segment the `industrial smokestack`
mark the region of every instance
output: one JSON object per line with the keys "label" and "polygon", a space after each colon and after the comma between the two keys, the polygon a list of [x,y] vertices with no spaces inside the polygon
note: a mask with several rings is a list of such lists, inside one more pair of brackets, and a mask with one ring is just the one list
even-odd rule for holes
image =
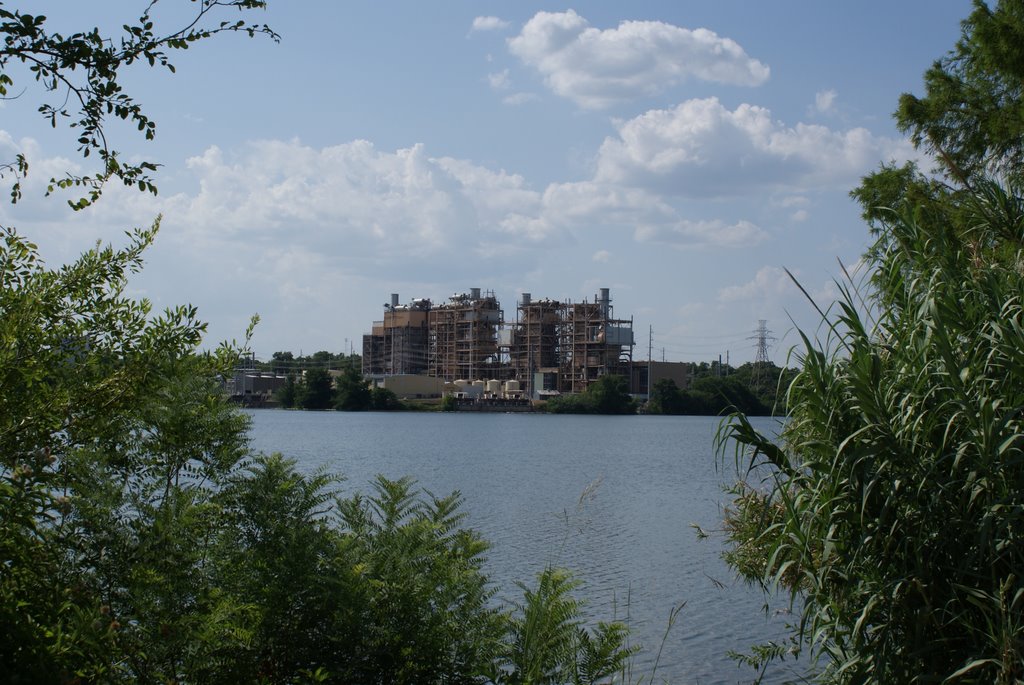
{"label": "industrial smokestack", "polygon": [[528,306],[531,302],[531,293],[525,292],[522,295],[522,306]]}
{"label": "industrial smokestack", "polygon": [[604,318],[608,318],[610,313],[610,288],[600,288],[600,302],[602,315]]}
{"label": "industrial smokestack", "polygon": [[391,307],[394,308],[399,306],[399,294],[397,293],[392,293],[391,296]]}

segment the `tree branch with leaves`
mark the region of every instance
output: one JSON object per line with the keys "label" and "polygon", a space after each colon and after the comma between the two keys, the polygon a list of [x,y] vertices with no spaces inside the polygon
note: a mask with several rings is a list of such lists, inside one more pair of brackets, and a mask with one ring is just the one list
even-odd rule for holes
{"label": "tree branch with leaves", "polygon": [[[151,176],[158,166],[150,161],[126,162],[108,138],[106,124],[111,117],[133,124],[147,141],[156,136],[156,124],[132,95],[124,90],[119,80],[124,70],[136,63],[175,71],[170,54],[222,33],[242,33],[251,37],[262,34],[276,41],[280,38],[269,26],[240,19],[215,19],[231,9],[240,12],[265,8],[262,0],[202,0],[194,3],[195,12],[187,25],[167,33],[159,33],[152,15],[159,0],[151,0],[135,23],[123,25],[120,37],[105,36],[97,29],[65,35],[47,30],[47,17],[9,9],[0,2],[0,98],[8,100],[21,98],[26,89],[14,94],[22,80],[36,81],[54,99],[38,106],[39,113],[55,128],[64,122],[78,134],[77,149],[82,158],[98,157],[99,167],[90,175],[67,174],[49,179],[47,196],[59,189],[80,188],[85,194],[67,202],[77,211],[98,200],[106,183],[115,178],[130,187],[155,194],[158,190]],[[29,160],[19,152],[12,161],[0,163],[0,176],[12,175],[11,200],[16,203],[21,197],[21,182],[29,172]]]}

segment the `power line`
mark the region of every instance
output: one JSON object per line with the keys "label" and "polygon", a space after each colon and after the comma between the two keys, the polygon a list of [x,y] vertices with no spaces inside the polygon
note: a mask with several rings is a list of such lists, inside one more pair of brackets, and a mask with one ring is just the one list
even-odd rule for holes
{"label": "power line", "polygon": [[769,344],[776,341],[776,339],[767,328],[767,320],[763,320],[758,321],[758,326],[755,330],[754,335],[747,339],[756,340],[756,349],[753,372],[751,380],[753,384],[758,385],[762,379],[762,377],[767,371],[767,367],[770,360],[768,350]]}

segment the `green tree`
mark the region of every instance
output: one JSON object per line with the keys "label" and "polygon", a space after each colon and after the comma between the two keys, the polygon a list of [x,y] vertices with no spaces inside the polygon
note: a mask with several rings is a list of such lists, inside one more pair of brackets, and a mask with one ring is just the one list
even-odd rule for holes
{"label": "green tree", "polygon": [[299,386],[296,400],[299,407],[303,409],[314,410],[319,410],[331,408],[333,395],[333,382],[331,376],[325,368],[312,368],[305,371],[302,382]]}
{"label": "green tree", "polygon": [[[5,40],[0,52],[0,97],[23,91],[33,80],[54,98],[39,106],[39,113],[55,127],[68,121],[78,136],[78,151],[85,158],[95,155],[100,165],[93,175],[65,175],[62,179],[51,178],[48,193],[56,188],[83,187],[87,195],[68,202],[73,208],[81,209],[98,199],[104,185],[110,178],[118,178],[126,185],[155,193],[157,189],[148,173],[156,170],[155,163],[144,161],[136,163],[125,160],[111,145],[106,134],[107,119],[111,116],[127,121],[137,128],[148,141],[156,135],[156,123],[147,116],[142,107],[121,85],[122,72],[135,64],[164,67],[173,72],[168,52],[187,48],[197,42],[223,32],[242,32],[249,35],[264,34],[277,40],[278,36],[268,26],[249,23],[243,19],[213,22],[214,16],[227,9],[248,10],[264,8],[263,0],[207,0],[193,4],[194,16],[183,28],[160,35],[151,14],[157,2],[149,3],[135,24],[124,24],[124,32],[117,38],[102,35],[98,29],[65,35],[48,31],[47,17],[0,7],[0,32]],[[20,181],[29,171],[29,160],[21,153],[15,159],[0,165],[0,172],[13,173],[12,200],[17,201],[21,196]]]}
{"label": "green tree", "polygon": [[969,185],[972,179],[992,172],[1009,175],[1012,180],[1020,181],[1024,163],[1024,71],[1020,47],[1024,42],[1024,8],[1014,0],[1001,0],[993,8],[981,0],[975,0],[973,13],[962,23],[962,36],[952,51],[936,62],[925,74],[925,94],[922,98],[911,94],[902,94],[895,117],[900,130],[909,133],[915,145],[935,154],[942,172],[962,185]]}
{"label": "green tree", "polygon": [[[225,346],[214,354],[196,354],[205,328],[191,306],[175,307],[155,316],[148,302],[125,298],[128,277],[141,268],[142,254],[157,234],[158,220],[150,229],[130,232],[127,247],[98,246],[64,267],[47,269],[33,244],[10,226],[0,228],[0,506],[2,517],[0,580],[0,680],[7,682],[59,682],[173,678],[183,662],[182,644],[195,657],[209,644],[198,637],[215,625],[203,596],[202,540],[210,509],[207,489],[233,467],[244,439],[245,419],[225,406],[213,377],[233,366],[238,352]],[[220,10],[260,8],[262,2],[200,2],[186,28],[158,37],[149,13],[155,2],[117,39],[94,30],[66,36],[48,31],[46,18],[0,6],[0,93],[12,107],[34,81],[54,103],[44,102],[38,110],[55,125],[69,119],[79,135],[79,153],[100,159],[96,174],[51,179],[49,188],[81,186],[86,195],[69,203],[77,210],[97,199],[110,177],[155,193],[149,162],[125,163],[108,141],[105,125],[110,116],[132,122],[150,139],[156,127],[120,83],[124,69],[135,63],[171,67],[166,53],[225,31],[275,34],[244,21],[213,23]],[[0,165],[0,173],[12,176],[11,198],[17,202],[30,161],[22,154]],[[179,627],[188,630],[172,639],[157,639],[162,629],[174,634]]]}
{"label": "green tree", "polygon": [[[790,414],[779,445],[759,433],[740,415],[724,432],[736,440],[740,468],[769,474],[768,489],[744,486],[726,521],[731,543],[727,558],[747,579],[792,591],[798,613],[792,644],[810,649],[821,682],[923,682],[1018,683],[1024,676],[1024,547],[1020,543],[1024,506],[1024,318],[1024,204],[1020,184],[1020,141],[992,107],[1005,103],[1012,118],[1016,104],[1007,88],[1024,62],[1024,41],[1015,40],[1024,19],[1024,2],[1000,2],[993,11],[978,2],[955,51],[926,74],[927,98],[903,97],[897,117],[913,124],[913,141],[934,150],[951,186],[924,180],[913,169],[885,167],[855,191],[862,201],[886,198],[894,209],[864,206],[876,238],[867,255],[872,276],[866,287],[842,283],[838,313],[824,318],[832,336],[820,347],[804,336],[800,371],[789,390]],[[756,651],[753,662],[785,654],[785,644]],[[1007,186],[984,178],[991,169],[1004,171]]]}
{"label": "green tree", "polygon": [[[148,305],[123,296],[129,274],[140,267],[141,253],[155,237],[157,227],[135,233],[127,249],[97,248],[57,271],[44,268],[32,245],[6,228],[0,259],[0,333],[0,508],[3,512],[4,565],[0,573],[0,680],[51,683],[67,677],[108,680],[131,674],[144,680],[155,673],[173,673],[180,662],[160,648],[183,642],[149,643],[145,631],[189,625],[181,640],[195,639],[209,617],[200,599],[202,545],[193,543],[202,532],[208,505],[206,485],[220,481],[241,455],[246,421],[226,406],[212,376],[233,364],[235,356],[226,347],[215,355],[195,356],[204,325],[196,320],[194,308],[179,307],[152,318]],[[143,650],[147,656],[144,665],[136,658]]]}
{"label": "green tree", "polygon": [[[64,267],[47,268],[32,243],[8,226],[0,232],[0,682],[20,683],[143,682],[304,682],[471,683],[493,672],[507,634],[507,622],[481,569],[486,544],[463,524],[459,495],[439,498],[416,491],[409,481],[378,480],[375,496],[337,500],[336,479],[323,473],[302,476],[288,460],[247,453],[247,417],[226,403],[217,380],[238,362],[240,346],[226,344],[209,353],[198,351],[205,328],[189,305],[154,314],[148,303],[124,295],[157,231],[157,225],[130,233],[127,247],[98,246]],[[82,153],[97,152],[103,168],[94,177],[65,179],[88,189],[76,209],[95,199],[111,176],[151,191],[145,165],[123,166],[103,135],[104,117],[112,113],[152,133],[153,127],[117,82],[118,69],[137,61],[166,64],[162,50],[183,48],[196,40],[226,30],[260,31],[234,22],[203,29],[211,11],[263,6],[259,2],[203,0],[191,27],[162,39],[154,38],[148,9],[120,44],[93,32],[65,37],[45,32],[45,19],[0,9],[6,48],[0,48],[0,85],[20,83],[8,68],[14,61],[28,65],[49,90],[64,88],[82,107]],[[307,395],[312,384],[330,404],[330,377],[323,368],[307,373]],[[5,169],[15,175],[14,198],[28,165],[21,157]],[[603,648],[586,651],[599,666],[615,655]],[[43,111],[60,118],[61,105]]]}
{"label": "green tree", "polygon": [[611,414],[631,414],[636,412],[636,404],[628,392],[628,383],[624,377],[608,374],[589,384],[583,393],[572,395],[563,395],[547,401],[547,411],[554,413]]}
{"label": "green tree", "polygon": [[402,409],[403,405],[394,392],[383,387],[378,386],[373,388],[372,392],[371,405],[372,409],[379,411],[389,411]]}
{"label": "green tree", "polygon": [[373,398],[368,381],[365,380],[357,367],[350,365],[345,368],[337,379],[337,385],[335,407],[343,411],[365,411],[373,408]]}
{"label": "green tree", "polygon": [[270,370],[279,373],[287,373],[294,372],[295,368],[295,359],[293,353],[289,351],[275,351],[272,355],[271,361],[269,363]]}
{"label": "green tree", "polygon": [[651,389],[648,405],[648,412],[654,414],[683,414],[683,394],[673,379],[662,379],[656,382]]}
{"label": "green tree", "polygon": [[735,375],[718,377],[714,376],[708,376],[695,380],[690,388],[694,396],[700,398],[704,405],[705,413],[709,415],[718,415],[732,411],[739,411],[751,415],[766,415],[771,413],[769,408],[765,406],[750,387],[749,381]]}
{"label": "green tree", "polygon": [[635,402],[629,394],[628,381],[622,376],[608,374],[587,386],[586,394],[596,413],[605,414],[631,414],[636,412]]}
{"label": "green tree", "polygon": [[299,386],[296,381],[294,373],[288,373],[285,384],[278,388],[274,393],[275,398],[282,408],[290,409],[297,406]]}
{"label": "green tree", "polygon": [[506,623],[502,613],[490,603],[494,593],[481,570],[487,545],[475,532],[460,527],[464,514],[458,510],[462,500],[457,492],[442,498],[415,492],[411,479],[392,481],[378,476],[372,497],[356,496],[340,503],[340,517],[344,539],[339,553],[350,571],[344,576],[351,583],[349,598],[333,638],[348,646],[336,671],[339,682],[423,683],[479,683],[490,670],[505,636]]}
{"label": "green tree", "polygon": [[598,622],[594,629],[585,628],[581,617],[582,603],[570,594],[579,584],[566,569],[549,567],[538,573],[535,588],[520,584],[525,599],[516,605],[510,624],[510,635],[497,662],[500,667],[490,678],[499,685],[593,685],[624,671],[629,659],[639,650],[638,646],[629,647],[626,643],[627,627],[619,622]]}

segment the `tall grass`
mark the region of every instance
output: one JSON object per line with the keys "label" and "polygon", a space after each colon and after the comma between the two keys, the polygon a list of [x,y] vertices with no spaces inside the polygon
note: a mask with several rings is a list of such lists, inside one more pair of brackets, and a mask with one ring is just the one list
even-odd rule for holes
{"label": "tall grass", "polygon": [[728,516],[729,562],[746,577],[789,590],[796,601],[795,637],[817,668],[820,681],[837,683],[1020,682],[1024,679],[1024,250],[1024,205],[1019,194],[990,182],[979,184],[962,204],[962,224],[937,224],[922,213],[892,214],[867,257],[873,274],[866,290],[843,281],[836,309],[823,313],[825,336],[820,342],[802,333],[801,371],[789,390],[790,417],[778,445],[758,433],[744,416],[736,416],[721,434],[720,447],[735,444],[737,465],[745,474],[767,467],[769,479],[745,489]]}

